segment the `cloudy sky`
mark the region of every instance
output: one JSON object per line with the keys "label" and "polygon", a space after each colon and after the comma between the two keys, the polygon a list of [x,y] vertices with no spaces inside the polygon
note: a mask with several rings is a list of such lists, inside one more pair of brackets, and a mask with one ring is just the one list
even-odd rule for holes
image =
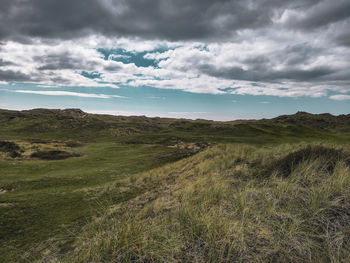
{"label": "cloudy sky", "polygon": [[55,108],[75,107],[90,112],[116,114],[200,118],[223,120],[242,118],[261,118],[293,113],[299,110],[315,113],[329,112],[335,114],[350,113],[350,0],[258,0],[209,0],[7,0],[0,0],[0,108],[15,109],[26,109],[38,107]]}

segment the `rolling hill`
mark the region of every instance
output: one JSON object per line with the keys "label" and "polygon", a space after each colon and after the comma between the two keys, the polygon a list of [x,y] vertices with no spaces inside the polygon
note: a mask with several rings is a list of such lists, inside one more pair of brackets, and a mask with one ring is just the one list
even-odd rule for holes
{"label": "rolling hill", "polygon": [[127,117],[89,114],[77,109],[56,110],[35,109],[26,111],[0,110],[0,262],[7,262],[346,262],[349,257],[350,234],[350,115],[311,114],[303,112],[271,119],[224,122],[131,116]]}

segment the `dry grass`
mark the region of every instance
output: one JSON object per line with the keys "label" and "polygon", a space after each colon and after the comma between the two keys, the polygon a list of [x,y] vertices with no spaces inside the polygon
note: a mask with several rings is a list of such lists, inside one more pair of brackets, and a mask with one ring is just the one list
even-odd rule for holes
{"label": "dry grass", "polygon": [[[290,262],[350,262],[350,191],[349,148],[344,146],[326,145],[285,144],[280,146],[256,148],[244,145],[219,145],[208,149],[194,156],[136,176],[125,181],[124,188],[129,184],[144,190],[137,197],[122,204],[103,207],[103,212],[84,228],[81,234],[76,238],[73,251],[63,254],[51,252],[44,257],[47,262]],[[103,191],[111,191],[118,185],[108,187]]]}

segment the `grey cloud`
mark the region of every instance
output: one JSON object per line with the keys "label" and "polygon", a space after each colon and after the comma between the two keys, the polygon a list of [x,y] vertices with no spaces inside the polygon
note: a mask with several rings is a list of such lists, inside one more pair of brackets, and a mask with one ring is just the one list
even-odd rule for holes
{"label": "grey cloud", "polygon": [[344,20],[350,18],[350,1],[346,0],[339,0],[335,1],[330,0],[326,1],[322,1],[318,4],[306,11],[299,9],[302,18],[295,17],[293,16],[288,23],[290,26],[307,30],[313,30],[323,26],[329,25],[336,22]]}
{"label": "grey cloud", "polygon": [[111,64],[106,66],[105,65],[104,70],[114,72],[112,71],[116,72],[114,71],[119,71],[123,68],[119,65],[115,65]]}
{"label": "grey cloud", "polygon": [[[340,45],[343,46],[350,47],[350,31],[349,31],[347,32],[346,32],[337,36],[336,38],[336,42]],[[349,25],[350,27],[350,22]]]}
{"label": "grey cloud", "polygon": [[322,49],[313,47],[305,43],[301,43],[303,44],[292,45],[294,46],[289,46],[282,51],[279,55],[279,60],[282,61],[288,65],[296,65],[304,63],[304,64],[315,58],[320,54],[321,54]]}
{"label": "grey cloud", "polygon": [[[37,45],[36,37],[40,39],[39,43],[45,43],[51,47],[45,50],[43,56],[32,54],[37,72],[33,72],[30,77],[18,71],[4,70],[0,71],[0,80],[16,81],[35,80],[39,82],[44,79],[60,83],[69,83],[64,74],[54,70],[64,69],[74,71],[97,71],[103,73],[123,71],[122,67],[116,63],[94,59],[82,58],[80,53],[70,54],[71,48],[55,49],[55,45],[64,39],[73,39],[90,35],[103,35],[107,37],[125,37],[129,40],[141,42],[145,39],[155,40],[186,41],[197,40],[203,43],[217,42],[223,44],[230,42],[244,46],[253,43],[252,49],[256,49],[257,53],[249,52],[232,56],[233,64],[242,67],[225,67],[219,64],[226,59],[218,60],[210,58],[215,52],[207,56],[190,52],[186,61],[180,60],[169,67],[174,75],[195,69],[200,73],[223,79],[272,82],[288,81],[305,82],[349,81],[350,76],[346,60],[350,53],[345,49],[350,46],[349,28],[350,24],[350,0],[250,0],[96,0],[0,0],[0,52],[3,44],[11,40],[27,45]],[[0,66],[9,66],[11,62],[0,59]],[[289,20],[284,21],[282,14],[290,14]],[[166,65],[168,60],[162,60],[159,65]],[[80,39],[70,42],[79,44]],[[232,54],[240,52],[232,49]],[[311,65],[321,65],[312,68]]]}
{"label": "grey cloud", "polygon": [[314,81],[333,73],[335,73],[333,69],[321,67],[310,70],[303,70],[296,68],[290,68],[285,70],[275,71],[277,70],[272,70],[267,67],[263,70],[259,69],[260,70],[245,70],[239,67],[218,68],[213,65],[202,65],[198,67],[202,73],[215,77],[236,80],[259,81],[269,82],[273,82],[285,80],[300,81]]}
{"label": "grey cloud", "polygon": [[274,15],[286,8],[294,8],[301,5],[306,9],[319,1],[309,0],[286,1],[268,0],[255,1],[235,0],[220,0],[216,1],[208,0],[97,0],[87,0],[83,1],[77,0],[29,0],[25,1],[19,0],[1,0],[0,21],[0,38],[22,39],[26,36],[33,37],[56,38],[72,38],[94,33],[117,36],[136,36],[146,38],[159,38],[171,40],[204,39],[213,38],[217,39],[230,37],[235,34],[237,30],[260,28],[271,24]]}
{"label": "grey cloud", "polygon": [[[312,81],[326,79],[330,74],[339,75],[339,72],[329,66],[315,67],[310,70],[302,70],[301,66],[311,63],[317,59],[322,54],[323,48],[315,48],[305,43],[300,43],[302,44],[290,45],[285,48],[261,55],[249,57],[241,61],[245,65],[245,69],[238,67],[221,67],[217,65],[208,64],[198,61],[197,63],[199,71],[208,75],[221,78],[254,81],[271,81],[271,82],[283,80],[302,81]],[[284,65],[283,70],[273,70],[274,67]]]}
{"label": "grey cloud", "polygon": [[78,60],[77,59],[73,59],[63,54],[64,55],[50,55],[43,57],[35,57],[35,59],[41,61],[44,65],[39,67],[38,69],[41,70],[48,70],[67,69],[76,69],[80,68],[80,64]]}
{"label": "grey cloud", "polygon": [[350,81],[350,69],[348,68],[345,68],[338,70],[332,73],[328,76],[327,77],[328,80],[341,81]]}
{"label": "grey cloud", "polygon": [[5,66],[13,65],[16,64],[10,61],[6,61],[0,58],[0,67]]}
{"label": "grey cloud", "polygon": [[0,80],[3,81],[29,81],[31,77],[21,72],[9,70],[1,70],[0,68]]}
{"label": "grey cloud", "polygon": [[263,56],[261,55],[259,56],[251,57],[244,60],[242,62],[248,66],[252,70],[263,70],[271,65],[272,63],[271,59],[267,56]]}
{"label": "grey cloud", "polygon": [[35,60],[39,62],[43,65],[38,68],[38,70],[51,70],[72,69],[93,69],[95,65],[95,64],[91,62],[87,63],[76,57],[72,57],[72,55],[66,52],[59,54],[48,54],[45,56],[38,56],[34,57]]}

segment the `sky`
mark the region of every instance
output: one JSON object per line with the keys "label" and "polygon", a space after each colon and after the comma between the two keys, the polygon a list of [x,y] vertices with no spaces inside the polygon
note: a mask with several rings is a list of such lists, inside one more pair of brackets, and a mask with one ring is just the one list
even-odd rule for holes
{"label": "sky", "polygon": [[226,120],[267,118],[303,111],[314,113],[328,112],[337,115],[350,113],[350,0],[344,0],[216,0],[44,0],[0,0],[0,108],[21,110],[35,108],[80,108],[86,112],[122,115],[138,115],[200,119]]}

